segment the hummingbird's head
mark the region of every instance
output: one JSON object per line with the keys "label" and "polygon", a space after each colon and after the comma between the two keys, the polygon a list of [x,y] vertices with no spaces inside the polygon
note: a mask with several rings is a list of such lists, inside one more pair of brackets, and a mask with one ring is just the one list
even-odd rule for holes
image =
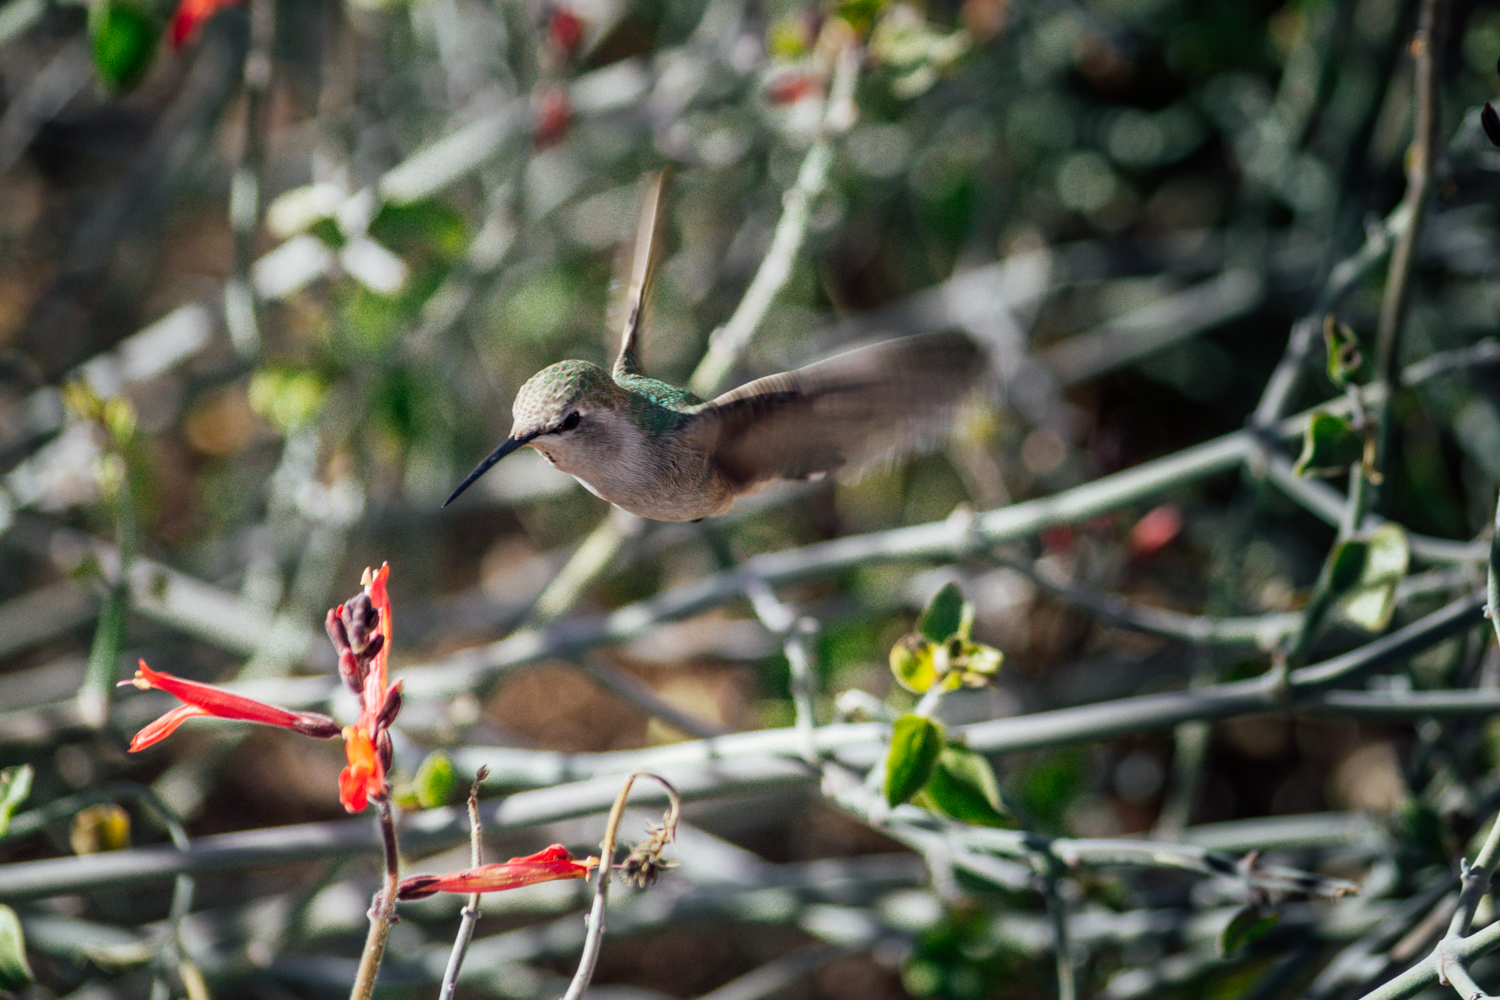
{"label": "hummingbird's head", "polygon": [[533,376],[521,386],[513,402],[511,439],[523,444],[544,435],[563,435],[577,428],[589,413],[607,405],[608,398],[619,391],[611,378],[598,366],[586,361],[566,360],[549,366]]}
{"label": "hummingbird's head", "polygon": [[522,385],[513,403],[513,424],[510,436],[470,473],[443,505],[448,504],[503,457],[526,445],[534,446],[561,470],[570,471],[580,463],[576,460],[600,449],[594,443],[600,429],[618,409],[616,398],[623,392],[601,368],[587,361],[569,360],[551,365],[539,372]]}

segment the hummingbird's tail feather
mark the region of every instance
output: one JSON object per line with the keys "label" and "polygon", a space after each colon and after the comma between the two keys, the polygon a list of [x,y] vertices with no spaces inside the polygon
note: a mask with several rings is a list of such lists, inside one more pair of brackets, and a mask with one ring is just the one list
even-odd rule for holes
{"label": "hummingbird's tail feather", "polygon": [[980,347],[961,333],[932,333],[859,348],[798,370],[762,378],[718,397],[704,409],[718,425],[713,457],[720,473],[741,491],[775,478],[800,479],[832,472],[848,477],[903,454],[931,445],[946,431],[955,413],[990,380],[988,361]]}

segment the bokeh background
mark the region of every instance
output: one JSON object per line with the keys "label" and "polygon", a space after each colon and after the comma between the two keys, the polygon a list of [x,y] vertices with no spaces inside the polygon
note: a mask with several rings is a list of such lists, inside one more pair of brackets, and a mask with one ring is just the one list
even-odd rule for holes
{"label": "bokeh background", "polygon": [[[1386,276],[1382,230],[1406,190],[1417,4],[1400,0],[1073,0],[815,4],[312,0],[204,2],[5,0],[0,9],[0,760],[36,769],[27,809],[93,797],[123,805],[129,837],[67,805],[0,845],[10,863],[68,856],[91,821],[111,847],[169,842],[141,786],[195,838],[280,827],[346,829],[335,791],[340,751],[287,733],[193,726],[139,758],[125,755],[126,737],[165,703],[112,689],[137,660],[198,680],[256,682],[269,699],[325,706],[333,658],[320,624],[370,564],[391,563],[397,674],[552,621],[583,622],[771,553],[1050,496],[1244,427],[1301,319],[1331,306],[1370,350]],[[960,327],[992,353],[996,398],[963,414],[945,445],[850,483],[782,484],[699,526],[629,522],[528,451],[507,459],[448,510],[441,500],[507,432],[517,386],[556,359],[612,357],[614,279],[646,176],[673,167],[642,356],[648,373],[682,385],[741,301],[817,151],[828,154],[785,278],[727,384],[801,365],[856,341]],[[977,609],[976,636],[1006,654],[1000,683],[950,705],[955,724],[1248,676],[1268,668],[1270,643],[1190,642],[1126,627],[1056,590],[1060,582],[1150,607],[1266,623],[1301,608],[1336,535],[1308,501],[1236,467],[961,560],[862,561],[777,590],[817,625],[815,707],[826,722],[851,688],[906,708],[885,657],[941,582],[958,578]],[[1210,824],[1303,816],[1327,836],[1289,860],[1367,882],[1368,922],[1419,906],[1495,805],[1484,718],[1368,720],[1249,715],[1184,736],[1153,730],[994,757],[1016,824],[1051,836],[1173,836]],[[745,977],[765,967],[790,996],[1050,997],[1056,989],[1043,897],[1024,888],[930,886],[919,860],[867,822],[820,798],[815,785],[705,805],[694,821],[725,851],[800,890],[838,882],[843,896],[701,903],[610,937],[598,981],[622,994],[766,996]],[[634,636],[476,677],[469,691],[410,699],[396,758],[404,782],[434,748],[633,751],[694,735],[651,709],[658,698],[709,732],[790,726],[794,714],[781,642],[738,597]],[[1437,183],[1417,252],[1403,361],[1480,344],[1496,327],[1496,153],[1479,128],[1479,106],[1500,91],[1500,10],[1464,2],[1441,4]],[[1294,996],[1368,927],[1338,931],[1336,903],[1295,923],[1297,942],[1221,960],[1194,921],[1217,905],[1191,877],[1104,872],[1063,882],[1075,912],[1139,917],[1076,932],[1083,995]],[[201,874],[187,942],[215,996],[342,996],[376,868],[369,847],[312,860]],[[1380,511],[1416,534],[1455,542],[1452,558],[1417,558],[1396,600],[1398,625],[1478,585],[1499,477],[1500,419],[1493,368],[1465,363],[1399,397]],[[150,996],[173,884],[163,876],[134,886],[13,893],[38,981],[25,996]],[[1500,668],[1476,630],[1394,667],[1395,688],[1494,687]],[[567,943],[501,950],[469,996],[541,996],[572,969]],[[456,906],[408,916],[389,962],[390,996],[435,994],[426,954],[451,936]],[[497,905],[482,935],[572,920],[581,897],[570,888]],[[598,822],[558,819],[543,832],[497,833],[492,856],[526,853],[552,837],[587,850]],[[556,582],[583,540],[613,537],[615,554],[578,588]],[[1317,342],[1283,414],[1333,398]],[[1320,299],[1340,263],[1374,246],[1344,296]],[[879,930],[845,939],[809,914],[820,907]],[[1369,638],[1347,621],[1320,635],[1319,656]],[[829,102],[843,52],[852,52],[853,100]]]}

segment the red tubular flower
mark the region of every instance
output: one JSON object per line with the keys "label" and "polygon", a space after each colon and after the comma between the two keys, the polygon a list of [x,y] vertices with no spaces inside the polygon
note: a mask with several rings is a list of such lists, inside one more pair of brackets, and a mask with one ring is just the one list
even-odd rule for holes
{"label": "red tubular flower", "polygon": [[[355,725],[345,728],[347,765],[339,776],[340,800],[349,813],[361,812],[372,798],[379,799],[388,794],[385,773],[390,751],[390,740],[386,732],[400,706],[400,683],[387,685],[387,663],[391,637],[390,601],[386,588],[389,566],[383,565],[377,573],[366,570],[362,581],[364,592],[334,611],[342,626],[342,637],[351,648],[341,649],[341,673],[350,676],[342,665],[343,655],[348,650],[360,663],[354,674],[362,678],[363,686],[359,693],[360,713]],[[374,611],[373,631],[365,632],[369,609]],[[342,640],[330,623],[330,632],[338,646]]]}
{"label": "red tubular flower", "polygon": [[331,717],[318,712],[294,711],[257,701],[215,686],[199,683],[154,670],[141,660],[134,678],[120,684],[131,684],[143,690],[160,689],[176,696],[186,703],[168,712],[138,732],[129,746],[130,752],[136,752],[165,738],[187,719],[196,716],[210,716],[277,726],[320,738],[329,738],[340,733],[337,724]]}
{"label": "red tubular flower", "polygon": [[506,890],[543,881],[587,878],[599,861],[594,857],[576,861],[561,844],[554,844],[535,854],[511,859],[503,863],[486,865],[442,876],[418,875],[408,877],[398,884],[397,899],[415,900],[441,892],[465,894]]}

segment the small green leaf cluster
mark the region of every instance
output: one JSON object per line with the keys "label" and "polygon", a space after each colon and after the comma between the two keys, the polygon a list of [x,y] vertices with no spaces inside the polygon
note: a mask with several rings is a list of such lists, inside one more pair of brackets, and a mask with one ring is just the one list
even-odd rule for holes
{"label": "small green leaf cluster", "polygon": [[[19,990],[34,981],[34,976],[27,961],[23,929],[15,912],[9,906],[0,906],[0,990]],[[34,770],[29,764],[0,770],[0,837],[9,830],[11,817],[30,794]]]}
{"label": "small green leaf cluster", "polygon": [[[1321,410],[1312,414],[1304,434],[1302,450],[1293,472],[1299,476],[1324,476],[1340,473],[1357,464],[1364,464],[1366,476],[1374,482],[1379,480],[1373,464],[1373,439],[1367,421]],[[1357,337],[1351,328],[1329,316],[1324,325],[1324,337],[1327,354],[1327,376],[1340,391],[1357,389],[1356,378],[1364,367]]]}
{"label": "small green leaf cluster", "polygon": [[1000,650],[972,641],[973,607],[954,584],[948,584],[935,595],[919,619],[916,631],[900,639],[890,652],[890,665],[897,681],[907,690],[917,694],[925,694],[937,683],[949,692],[960,687],[983,687],[991,682],[1004,659]]}
{"label": "small green leaf cluster", "polygon": [[886,761],[884,796],[892,807],[908,801],[953,819],[981,825],[1005,825],[1008,819],[1001,805],[998,781],[987,759],[957,742],[949,742],[944,725],[929,716],[942,694],[962,686],[977,687],[989,683],[997,673],[1004,655],[998,650],[971,640],[974,609],[954,584],[948,584],[934,596],[918,620],[917,631],[898,641],[891,653],[891,668],[899,683],[908,690],[925,696],[917,711],[900,716],[894,723]]}

